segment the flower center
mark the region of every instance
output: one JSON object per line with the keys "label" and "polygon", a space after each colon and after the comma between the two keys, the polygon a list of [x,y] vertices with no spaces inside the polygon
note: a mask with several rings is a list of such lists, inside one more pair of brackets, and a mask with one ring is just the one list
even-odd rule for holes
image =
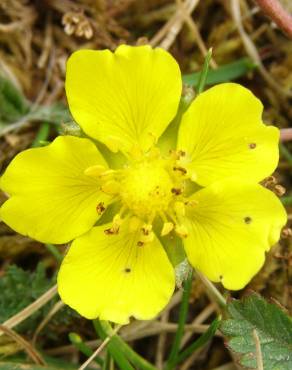
{"label": "flower center", "polygon": [[[188,233],[184,225],[185,207],[191,207],[195,204],[187,199],[185,195],[185,183],[188,178],[188,174],[186,169],[182,167],[180,159],[184,156],[184,152],[171,152],[168,157],[162,157],[158,149],[154,147],[148,152],[132,154],[131,159],[127,167],[117,170],[108,169],[98,165],[90,167],[85,170],[85,174],[100,179],[100,190],[112,197],[112,202],[118,202],[120,205],[119,213],[114,216],[112,226],[110,229],[105,230],[106,234],[117,234],[123,222],[126,218],[130,219],[130,228],[134,230],[141,229],[141,237],[139,241],[142,245],[152,241],[154,237],[152,227],[154,220],[158,217],[162,219],[163,223],[161,231],[161,236],[165,236],[174,230],[180,236],[184,238]],[[106,209],[102,204],[98,204],[97,210],[100,214]]]}
{"label": "flower center", "polygon": [[153,219],[157,212],[165,212],[167,209],[173,197],[172,189],[174,188],[174,183],[169,173],[166,168],[166,161],[160,160],[141,163],[124,170],[124,178],[121,182],[120,196],[122,201],[134,214],[143,218],[148,218]]}

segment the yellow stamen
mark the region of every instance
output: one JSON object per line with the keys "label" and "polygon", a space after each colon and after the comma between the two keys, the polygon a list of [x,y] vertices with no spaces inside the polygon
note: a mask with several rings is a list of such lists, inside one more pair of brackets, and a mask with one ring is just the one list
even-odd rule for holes
{"label": "yellow stamen", "polygon": [[174,224],[171,222],[165,222],[163,225],[161,232],[161,236],[165,236],[169,234],[174,228]]}
{"label": "yellow stamen", "polygon": [[113,180],[107,182],[101,186],[101,190],[107,194],[112,195],[118,194],[120,190],[120,186],[118,182]]}
{"label": "yellow stamen", "polygon": [[180,236],[182,238],[186,238],[188,235],[188,231],[185,225],[181,224],[182,225],[176,225],[175,227],[175,231],[179,237]]}
{"label": "yellow stamen", "polygon": [[101,174],[107,170],[104,166],[100,165],[93,165],[95,166],[88,167],[84,172],[85,175],[92,177],[97,177],[101,175]]}
{"label": "yellow stamen", "polygon": [[185,216],[185,204],[182,202],[178,201],[174,203],[174,207],[175,213],[179,216]]}
{"label": "yellow stamen", "polygon": [[142,232],[140,237],[139,240],[139,241],[143,243],[143,244],[150,243],[154,240],[154,236],[155,236],[153,232],[152,231],[150,232],[146,235]]}

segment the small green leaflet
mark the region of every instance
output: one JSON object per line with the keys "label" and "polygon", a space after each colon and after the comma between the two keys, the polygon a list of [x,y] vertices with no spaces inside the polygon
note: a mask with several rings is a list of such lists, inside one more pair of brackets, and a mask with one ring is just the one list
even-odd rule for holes
{"label": "small green leaflet", "polygon": [[242,300],[235,300],[230,302],[227,307],[230,318],[222,322],[220,329],[227,338],[227,346],[240,357],[239,363],[244,367],[256,369],[257,367],[255,341],[253,334],[253,329],[257,332],[260,342],[264,368],[266,370],[292,370],[292,323],[291,318],[282,311],[277,305],[269,303],[255,292]]}

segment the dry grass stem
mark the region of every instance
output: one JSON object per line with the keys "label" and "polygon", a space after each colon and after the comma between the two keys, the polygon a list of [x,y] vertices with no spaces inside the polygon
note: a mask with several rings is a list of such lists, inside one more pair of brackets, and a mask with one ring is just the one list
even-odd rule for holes
{"label": "dry grass stem", "polygon": [[84,362],[82,366],[80,366],[78,370],[82,370],[86,369],[88,365],[92,362],[99,353],[106,347],[110,340],[112,336],[114,336],[118,331],[121,327],[121,325],[118,325],[113,331],[111,335],[106,338],[96,350],[87,360],[88,361]]}
{"label": "dry grass stem", "polygon": [[41,322],[35,331],[34,336],[33,334],[32,344],[35,345],[39,334],[41,331],[48,323],[52,318],[59,310],[65,306],[65,305],[62,301],[58,301],[52,308],[48,313],[47,315]]}
{"label": "dry grass stem", "polygon": [[25,350],[28,355],[32,360],[34,362],[39,365],[45,365],[45,361],[44,361],[39,353],[34,349],[32,345],[21,336],[11,329],[3,325],[0,325],[0,330],[15,341],[15,342],[19,344],[19,346]]}
{"label": "dry grass stem", "polygon": [[257,370],[264,370],[262,354],[261,350],[261,346],[258,334],[255,328],[253,331],[253,336],[255,344],[256,350],[256,356],[257,366]]}
{"label": "dry grass stem", "polygon": [[[13,328],[14,327],[26,319],[43,306],[54,297],[57,293],[57,285],[55,285],[42,295],[34,302],[12,317],[1,324],[3,328],[3,326],[9,329]],[[0,328],[0,336],[3,335],[3,330],[2,332]]]}
{"label": "dry grass stem", "polygon": [[231,9],[232,15],[238,31],[241,37],[242,41],[247,53],[257,66],[262,76],[269,85],[279,93],[280,93],[282,97],[292,97],[292,93],[286,90],[277,83],[271,76],[263,64],[260,56],[256,47],[251,38],[245,30],[243,26],[240,7],[240,2],[237,0],[231,0]]}

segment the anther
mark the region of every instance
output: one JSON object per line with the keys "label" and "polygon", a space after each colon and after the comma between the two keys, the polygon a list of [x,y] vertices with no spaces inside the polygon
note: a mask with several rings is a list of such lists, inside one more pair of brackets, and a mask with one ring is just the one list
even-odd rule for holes
{"label": "anther", "polygon": [[184,157],[186,154],[186,152],[182,150],[180,150],[179,149],[178,154],[180,157]]}
{"label": "anther", "polygon": [[141,229],[142,233],[145,235],[149,235],[149,234],[152,230],[152,225],[150,224],[144,224],[142,228]]}
{"label": "anther", "polygon": [[169,234],[174,228],[174,224],[171,222],[165,222],[163,225],[161,232],[161,236],[165,236]]}
{"label": "anther", "polygon": [[107,170],[104,166],[100,165],[93,165],[95,166],[88,167],[84,172],[85,175],[92,177],[97,177],[101,175],[101,174]]}
{"label": "anther", "polygon": [[116,234],[112,228],[108,228],[110,229],[105,229],[104,232],[106,235],[112,235]]}
{"label": "anther", "polygon": [[275,185],[274,189],[274,193],[278,196],[280,197],[284,195],[286,191],[286,190],[282,185],[278,184],[276,185]]}
{"label": "anther", "polygon": [[175,226],[175,232],[178,233],[176,234],[182,238],[186,238],[188,235],[188,231],[185,225],[179,225]]}
{"label": "anther", "polygon": [[101,215],[105,210],[106,209],[104,205],[104,202],[100,202],[96,207],[96,212],[97,210],[98,215]]}
{"label": "anther", "polygon": [[140,241],[144,243],[144,244],[149,243],[151,243],[154,239],[155,236],[153,232],[152,231],[150,232],[146,235],[142,233],[141,234],[139,240]]}
{"label": "anther", "polygon": [[178,196],[178,195],[182,194],[182,189],[178,188],[172,188],[171,191],[174,195]]}
{"label": "anther", "polygon": [[118,182],[116,181],[109,181],[107,182],[101,186],[101,190],[107,194],[112,195],[118,194],[120,189],[120,186]]}
{"label": "anther", "polygon": [[173,169],[173,171],[179,172],[183,175],[187,174],[187,170],[184,168],[180,166],[174,166]]}
{"label": "anther", "polygon": [[188,200],[184,202],[185,206],[194,207],[198,205],[200,203],[196,200]]}

